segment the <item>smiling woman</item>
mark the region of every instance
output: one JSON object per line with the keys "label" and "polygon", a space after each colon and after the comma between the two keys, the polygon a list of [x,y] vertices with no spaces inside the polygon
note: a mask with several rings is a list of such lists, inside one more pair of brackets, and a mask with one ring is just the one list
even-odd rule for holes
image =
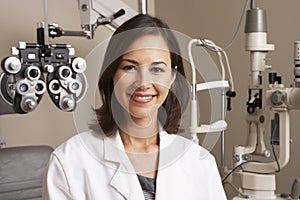
{"label": "smiling woman", "polygon": [[[158,115],[158,118],[164,129],[171,133],[176,133],[179,125],[179,121],[187,103],[189,96],[189,87],[186,82],[182,59],[180,55],[180,50],[174,35],[167,25],[157,18],[142,16],[131,19],[118,28],[111,39],[105,55],[105,59],[103,63],[101,75],[98,85],[99,91],[102,96],[103,104],[101,108],[96,111],[100,126],[106,135],[111,135],[115,133],[124,119],[122,110],[131,104],[123,104],[115,99],[115,91],[119,90],[119,86],[123,87],[123,84],[115,83],[115,77],[119,76],[120,72],[125,70],[118,70],[124,66],[127,72],[129,67],[138,73],[128,73],[121,79],[132,80],[136,80],[130,89],[135,89],[140,83],[137,82],[143,81],[155,83],[161,87],[169,88],[175,79],[175,84],[172,84],[171,92],[167,93],[167,98],[162,102],[163,104]],[[167,71],[158,73],[158,67]],[[185,95],[177,95],[183,91],[187,91]],[[150,70],[153,73],[143,73]],[[132,75],[138,75],[134,79]],[[154,64],[165,64],[165,66],[161,65]],[[152,67],[146,67],[147,64]],[[174,73],[175,68],[177,69]]]}
{"label": "smiling woman", "polygon": [[[167,46],[164,40],[159,36],[146,35],[136,40],[128,49],[137,49],[137,46],[147,44],[150,40],[152,43],[147,48],[135,50],[132,50],[124,55],[113,79],[114,81],[115,94],[119,102],[125,110],[127,110],[135,123],[130,125],[131,128],[135,124],[143,128],[147,127],[151,123],[157,124],[158,109],[163,103],[168,95],[169,89],[176,76],[175,72],[172,72],[171,67],[170,53],[166,50]],[[160,46],[160,49],[155,49],[155,46]],[[153,134],[157,133],[157,130],[153,130]],[[126,124],[128,124],[127,120]]]}
{"label": "smiling woman", "polygon": [[203,148],[189,140],[177,135],[181,117],[189,98],[190,87],[186,80],[181,56],[177,40],[167,25],[159,19],[146,15],[138,15],[119,27],[113,35],[108,45],[99,80],[98,87],[103,103],[101,107],[95,110],[98,118],[97,128],[91,126],[93,130],[79,134],[57,148],[53,153],[45,176],[44,199],[138,199],[184,199],[195,200],[226,199],[215,161],[212,155]]}

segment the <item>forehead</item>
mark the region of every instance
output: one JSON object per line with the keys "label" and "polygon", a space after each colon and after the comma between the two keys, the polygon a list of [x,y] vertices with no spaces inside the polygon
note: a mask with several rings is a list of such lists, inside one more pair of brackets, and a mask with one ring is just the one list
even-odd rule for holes
{"label": "forehead", "polygon": [[140,64],[151,63],[149,62],[158,61],[163,61],[167,64],[169,65],[171,61],[170,58],[170,54],[169,50],[165,41],[161,36],[157,35],[145,35],[135,40],[129,47],[126,52],[123,56],[123,59],[129,58],[134,60]]}
{"label": "forehead", "polygon": [[137,50],[146,49],[153,49],[165,51],[169,52],[169,49],[167,44],[163,37],[159,35],[145,35],[138,38],[130,45],[126,51],[126,53]]}

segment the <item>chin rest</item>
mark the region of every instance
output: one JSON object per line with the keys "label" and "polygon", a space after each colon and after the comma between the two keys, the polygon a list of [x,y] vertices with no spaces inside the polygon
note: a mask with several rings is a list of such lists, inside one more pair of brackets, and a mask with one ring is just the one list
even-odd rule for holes
{"label": "chin rest", "polygon": [[42,198],[43,176],[53,148],[48,146],[24,146],[20,147],[9,147],[0,149],[0,199],[3,200],[39,200]]}

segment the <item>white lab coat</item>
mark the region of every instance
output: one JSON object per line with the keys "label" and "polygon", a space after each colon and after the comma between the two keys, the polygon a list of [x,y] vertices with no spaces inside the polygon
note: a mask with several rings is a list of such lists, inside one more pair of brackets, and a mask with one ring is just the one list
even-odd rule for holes
{"label": "white lab coat", "polygon": [[[118,133],[111,137],[104,136],[91,131],[79,134],[73,137],[56,149],[51,156],[44,180],[43,200],[122,200],[126,199],[131,200],[143,200],[144,198],[141,187],[135,172],[124,150],[124,146]],[[203,148],[180,136],[170,135],[164,131],[159,132],[160,140],[159,167],[156,184],[156,200],[222,200],[226,198],[214,158],[210,153]]]}

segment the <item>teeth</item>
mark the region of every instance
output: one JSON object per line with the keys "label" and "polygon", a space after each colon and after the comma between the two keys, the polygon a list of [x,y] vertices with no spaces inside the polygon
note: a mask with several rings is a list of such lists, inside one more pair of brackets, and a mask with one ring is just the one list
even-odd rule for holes
{"label": "teeth", "polygon": [[152,98],[152,96],[136,96],[136,95],[133,97],[141,100],[147,100]]}

